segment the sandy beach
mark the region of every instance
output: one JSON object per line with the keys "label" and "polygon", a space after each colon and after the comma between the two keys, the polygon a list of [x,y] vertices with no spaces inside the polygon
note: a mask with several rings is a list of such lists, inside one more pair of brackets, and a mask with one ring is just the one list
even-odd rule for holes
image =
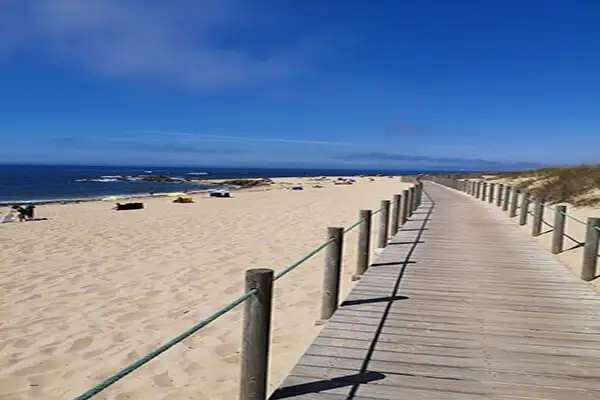
{"label": "sandy beach", "polygon": [[[195,194],[195,204],[174,204],[170,198],[146,198],[144,210],[114,212],[112,202],[43,205],[36,210],[37,216],[49,218],[45,221],[0,225],[0,282],[2,293],[0,304],[0,399],[67,399],[75,397],[115,372],[198,322],[243,293],[244,271],[249,268],[267,267],[279,271],[323,242],[327,226],[349,226],[357,220],[359,208],[378,209],[382,199],[389,199],[410,185],[397,178],[378,177],[374,179],[358,178],[355,185],[333,185],[332,181],[316,182],[303,178],[278,179],[271,187],[237,192],[229,199],[217,199]],[[241,309],[239,307],[95,397],[99,399],[135,400],[140,399],[236,399],[238,391]],[[318,332],[315,322],[320,302],[323,255],[319,254],[276,283],[275,291],[270,386],[273,390],[292,367]],[[357,231],[347,234],[344,258],[343,295],[351,289],[355,262]],[[285,190],[291,184],[303,184],[303,191]],[[377,232],[378,221],[375,217],[373,233]]]}

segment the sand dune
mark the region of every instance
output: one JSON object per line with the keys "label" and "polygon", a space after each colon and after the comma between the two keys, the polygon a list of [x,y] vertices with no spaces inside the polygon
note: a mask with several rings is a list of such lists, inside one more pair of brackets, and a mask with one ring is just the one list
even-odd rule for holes
{"label": "sand dune", "polygon": [[[146,210],[116,212],[105,202],[41,206],[37,211],[40,217],[49,217],[48,221],[0,225],[0,283],[3,295],[0,301],[0,399],[68,399],[80,394],[105,378],[193,325],[242,293],[245,268],[266,267],[280,270],[323,242],[327,226],[348,226],[356,220],[360,208],[378,209],[381,199],[389,199],[408,185],[398,179],[378,178],[373,183],[364,178],[350,186],[334,186],[329,182],[319,189],[306,185],[302,192],[281,189],[235,193],[233,199],[210,199],[196,194],[196,204],[172,204],[168,198],[145,199]],[[98,399],[236,399],[238,388],[241,309],[236,309],[97,396]],[[322,253],[276,283],[270,386],[275,387],[296,362],[318,331],[314,324],[318,314],[323,259]],[[345,294],[353,286],[349,278],[355,269],[356,235],[349,233],[345,251],[342,289]],[[291,183],[308,182],[300,179],[285,179]]]}

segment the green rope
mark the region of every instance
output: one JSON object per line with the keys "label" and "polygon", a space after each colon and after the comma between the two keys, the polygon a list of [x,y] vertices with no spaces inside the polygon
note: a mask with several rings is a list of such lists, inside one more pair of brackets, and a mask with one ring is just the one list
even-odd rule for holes
{"label": "green rope", "polygon": [[349,227],[344,230],[344,234],[349,232],[358,226],[364,221],[363,219],[359,219],[359,220]]}
{"label": "green rope", "polygon": [[278,273],[274,276],[274,281],[277,280],[293,270],[300,265],[315,255],[335,240],[332,238],[326,242],[321,245],[298,261],[292,264],[283,270]]}
{"label": "green rope", "polygon": [[[274,277],[274,281],[279,279],[284,276],[315,255],[334,241],[334,239],[330,239],[309,253],[299,260],[278,273]],[[349,227],[344,230],[344,234],[352,230],[361,224],[365,219],[360,219]],[[383,207],[371,213],[374,215],[382,211]]]}
{"label": "green rope", "polygon": [[588,224],[586,222],[572,216],[566,213],[561,212],[560,214],[577,222],[584,225]]}
{"label": "green rope", "polygon": [[89,399],[147,363],[161,354],[190,336],[236,307],[258,292],[256,288],[246,292],[237,299],[222,308],[210,316],[176,337],[151,352],[105,380],[83,394],[75,398],[75,400],[85,400]]}
{"label": "green rope", "polygon": [[[559,212],[560,214],[577,222],[584,225],[588,224],[586,222],[579,219],[570,215],[567,213],[563,212]],[[544,205],[544,207],[552,211],[557,212],[556,208],[546,205]],[[537,202],[539,202],[538,200]]]}

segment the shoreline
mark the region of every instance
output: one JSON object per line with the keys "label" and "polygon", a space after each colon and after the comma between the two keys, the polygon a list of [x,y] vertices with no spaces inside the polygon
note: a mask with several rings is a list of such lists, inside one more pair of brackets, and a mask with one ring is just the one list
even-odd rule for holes
{"label": "shoreline", "polygon": [[[192,181],[199,185],[211,185],[215,187],[196,190],[189,190],[169,192],[121,194],[115,193],[97,196],[76,198],[34,199],[0,200],[0,209],[20,204],[48,205],[59,204],[63,205],[107,201],[113,201],[135,199],[145,199],[169,197],[176,193],[184,193],[188,195],[207,193],[213,190],[223,189],[233,192],[259,190],[263,189],[266,190],[275,184],[281,185],[286,183],[279,180],[286,179],[306,180],[307,182],[323,182],[331,179],[346,178],[360,178],[364,179],[369,178],[400,178],[406,175],[387,175],[383,176],[371,175],[352,175],[340,176],[336,175],[334,176],[314,176],[267,177],[245,178],[229,178],[199,179]],[[269,184],[250,186],[252,187],[244,187],[224,184],[229,181],[270,181]]]}
{"label": "shoreline", "polygon": [[0,208],[5,207],[9,207],[15,204],[32,204],[36,205],[73,204],[95,202],[118,200],[139,199],[169,197],[174,193],[183,193],[191,195],[196,194],[205,193],[216,188],[212,188],[210,189],[197,190],[181,192],[163,192],[151,194],[147,193],[131,194],[113,194],[101,196],[78,198],[56,199],[24,200],[0,201]]}

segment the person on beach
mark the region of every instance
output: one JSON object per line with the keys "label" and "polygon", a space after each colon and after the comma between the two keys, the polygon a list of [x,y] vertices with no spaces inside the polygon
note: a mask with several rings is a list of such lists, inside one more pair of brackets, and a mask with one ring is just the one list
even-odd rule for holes
{"label": "person on beach", "polygon": [[17,214],[19,222],[24,222],[26,219],[26,213],[25,209],[22,206],[18,205],[14,205],[13,208]]}
{"label": "person on beach", "polygon": [[34,215],[34,210],[35,206],[33,204],[29,204],[24,207],[17,205],[12,206],[12,210],[18,214],[17,216],[19,221],[22,222],[33,219]]}

